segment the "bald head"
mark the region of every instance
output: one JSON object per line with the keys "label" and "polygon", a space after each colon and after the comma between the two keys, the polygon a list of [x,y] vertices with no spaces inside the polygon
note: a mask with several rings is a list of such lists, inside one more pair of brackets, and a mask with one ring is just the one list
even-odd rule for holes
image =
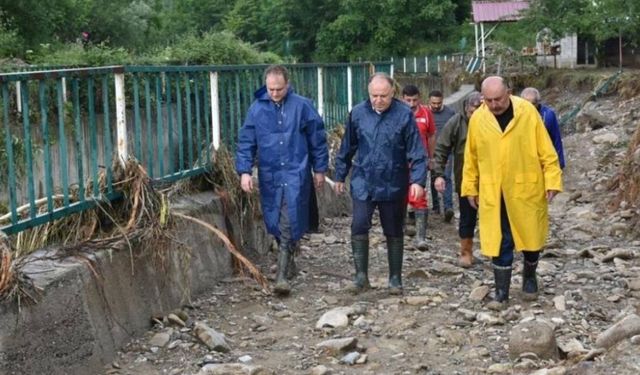
{"label": "bald head", "polygon": [[504,78],[497,76],[491,76],[482,81],[481,90],[484,102],[492,113],[497,116],[502,114],[509,108],[510,102],[510,90]]}
{"label": "bald head", "polygon": [[389,108],[392,102],[394,93],[394,82],[391,77],[384,73],[375,73],[370,79],[368,87],[368,91],[371,104],[375,111],[379,112],[383,112]]}

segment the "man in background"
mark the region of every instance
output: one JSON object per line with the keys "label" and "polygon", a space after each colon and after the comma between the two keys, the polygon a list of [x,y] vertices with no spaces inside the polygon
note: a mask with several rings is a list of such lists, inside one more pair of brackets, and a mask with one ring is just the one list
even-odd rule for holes
{"label": "man in background", "polygon": [[557,119],[555,111],[551,108],[541,103],[541,96],[538,90],[532,87],[526,87],[521,93],[521,97],[530,102],[536,107],[543,121],[558,155],[560,166],[563,170],[565,166],[565,162],[560,128]]}
{"label": "man in background", "polygon": [[[421,94],[418,88],[414,85],[405,85],[402,91],[402,99],[411,109],[414,115],[421,140],[428,158],[428,169],[432,170],[436,135],[436,129],[433,115],[429,109],[422,105],[421,100]],[[427,195],[425,194],[417,199],[413,199],[409,195],[409,204],[414,213],[416,228],[416,234],[414,238],[414,246],[420,250],[427,250],[426,234],[428,219],[428,208]]]}
{"label": "man in background", "polygon": [[[436,143],[446,123],[455,113],[455,111],[443,103],[444,98],[442,92],[438,90],[434,90],[429,93],[429,105],[434,117],[436,128]],[[452,162],[452,158],[450,157],[445,169],[443,176],[446,182],[445,190],[443,193],[444,221],[448,223],[451,221],[454,215],[453,206]],[[434,185],[435,181],[435,177],[431,175],[431,181],[430,188],[431,188],[433,212],[436,214],[440,214],[440,201],[437,190]]]}

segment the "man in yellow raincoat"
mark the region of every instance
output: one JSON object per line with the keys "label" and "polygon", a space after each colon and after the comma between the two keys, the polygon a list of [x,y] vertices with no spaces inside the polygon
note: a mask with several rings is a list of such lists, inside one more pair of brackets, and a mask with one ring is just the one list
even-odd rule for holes
{"label": "man in yellow raincoat", "polygon": [[558,192],[562,191],[562,172],[559,166],[558,157],[544,125],[535,107],[525,100],[511,95],[509,87],[503,78],[495,76],[484,79],[482,85],[483,104],[475,111],[470,119],[465,150],[461,195],[466,197],[473,208],[478,208],[482,254],[492,258],[496,288],[494,300],[501,305],[508,301],[514,250],[523,251],[524,259],[522,291],[524,299],[536,299],[538,290],[536,275],[537,262],[548,232],[548,204]]}

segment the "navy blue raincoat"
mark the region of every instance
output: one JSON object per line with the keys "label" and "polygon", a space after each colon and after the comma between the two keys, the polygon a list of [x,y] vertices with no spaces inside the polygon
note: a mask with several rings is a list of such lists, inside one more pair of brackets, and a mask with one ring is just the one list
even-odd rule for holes
{"label": "navy blue raincoat", "polygon": [[257,156],[258,175],[262,209],[265,224],[269,233],[280,239],[279,223],[281,203],[284,195],[287,205],[293,241],[299,240],[308,228],[309,197],[312,180],[311,170],[318,173],[326,173],[328,166],[328,152],[323,121],[310,100],[294,93],[290,87],[281,105],[277,106],[270,98],[264,86],[255,93],[256,99],[251,106],[239,134],[236,156],[236,169],[239,174],[251,174]]}
{"label": "navy blue raincoat", "polygon": [[336,181],[344,182],[353,164],[350,187],[352,198],[359,200],[388,201],[406,197],[409,184],[416,183],[424,187],[427,173],[426,154],[417,129],[414,116],[409,107],[395,98],[385,112],[379,114],[373,109],[370,100],[361,103],[354,107],[349,116],[339,152],[335,159]]}

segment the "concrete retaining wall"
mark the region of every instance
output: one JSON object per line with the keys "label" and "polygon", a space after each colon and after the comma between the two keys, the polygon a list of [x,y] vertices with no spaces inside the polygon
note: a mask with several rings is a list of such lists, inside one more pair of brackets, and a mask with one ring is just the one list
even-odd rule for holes
{"label": "concrete retaining wall", "polygon": [[[101,373],[104,364],[110,362],[120,347],[133,337],[141,335],[151,327],[151,316],[162,316],[189,301],[190,297],[200,294],[217,281],[232,274],[231,257],[220,240],[198,225],[190,222],[181,222],[175,230],[175,237],[187,245],[188,249],[171,244],[166,253],[166,268],[154,264],[149,243],[134,243],[133,273],[129,249],[114,251],[103,250],[94,255],[78,256],[61,261],[51,260],[57,253],[57,249],[47,249],[35,253],[25,271],[43,291],[37,304],[30,306],[23,305],[19,307],[14,303],[0,305],[0,374],[82,374]],[[171,206],[173,210],[204,220],[228,232],[232,221],[239,223],[239,215],[224,215],[221,199],[212,193],[200,193],[180,200]],[[261,221],[248,223],[245,217],[244,225],[246,246],[263,253],[269,244]],[[89,258],[97,273],[93,273],[88,266]]]}

